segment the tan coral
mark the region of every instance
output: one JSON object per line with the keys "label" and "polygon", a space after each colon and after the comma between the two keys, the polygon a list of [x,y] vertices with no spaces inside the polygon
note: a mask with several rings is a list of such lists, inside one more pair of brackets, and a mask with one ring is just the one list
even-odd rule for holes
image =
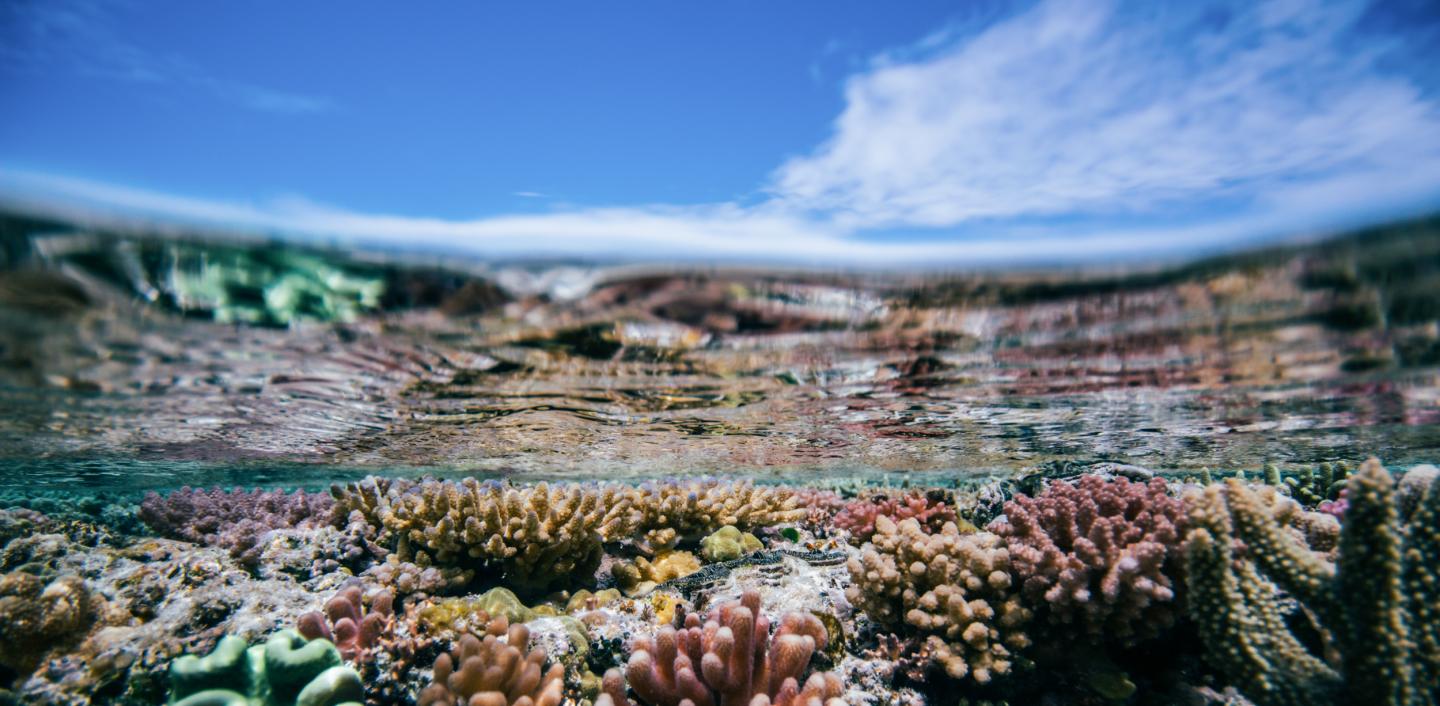
{"label": "tan coral", "polygon": [[937,663],[953,678],[969,677],[982,684],[1012,669],[1014,652],[1029,646],[1029,637],[1023,630],[1032,614],[1021,602],[1012,582],[1009,553],[998,536],[985,532],[963,534],[950,522],[937,534],[927,534],[913,518],[897,524],[883,516],[876,519],[876,532],[859,557],[850,559],[848,567],[855,585],[847,590],[847,598],[880,623],[893,628],[906,625],[927,638],[927,646]]}
{"label": "tan coral", "polygon": [[656,555],[653,561],[639,556],[633,561],[617,561],[612,567],[611,571],[618,585],[629,595],[634,596],[648,592],[661,583],[686,576],[699,570],[702,566],[699,560],[693,553],[682,551],[662,551]]}
{"label": "tan coral", "polygon": [[602,543],[631,535],[639,515],[630,508],[629,493],[624,489],[575,484],[552,487],[544,482],[524,489],[468,478],[458,483],[428,480],[412,484],[386,484],[370,480],[335,491],[337,513],[358,511],[390,537],[381,538],[394,543],[397,559],[423,566],[435,565],[470,568],[497,567],[509,582],[522,589],[543,589],[556,582],[594,571],[600,560]]}
{"label": "tan coral", "polygon": [[698,539],[728,525],[744,530],[804,520],[807,510],[799,506],[799,500],[789,488],[757,486],[748,481],[726,482],[715,480],[692,481],[650,484],[634,489],[631,494],[633,506],[641,513],[640,529],[644,543],[652,550],[673,547],[678,541]]}

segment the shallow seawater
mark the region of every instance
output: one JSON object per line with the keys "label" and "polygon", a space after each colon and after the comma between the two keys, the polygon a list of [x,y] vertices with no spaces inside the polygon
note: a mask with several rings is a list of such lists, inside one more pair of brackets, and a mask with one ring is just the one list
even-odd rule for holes
{"label": "shallow seawater", "polygon": [[[1127,270],[913,274],[548,263],[473,263],[90,228],[10,214],[0,235],[0,703],[463,704],[475,690],[509,692],[470,703],[678,706],[680,701],[874,704],[1428,703],[1439,682],[1440,489],[1431,490],[1440,433],[1440,229],[1426,220],[1320,242]],[[704,667],[686,688],[662,665],[677,639],[703,655],[748,654],[797,683],[750,684],[728,663]]]}

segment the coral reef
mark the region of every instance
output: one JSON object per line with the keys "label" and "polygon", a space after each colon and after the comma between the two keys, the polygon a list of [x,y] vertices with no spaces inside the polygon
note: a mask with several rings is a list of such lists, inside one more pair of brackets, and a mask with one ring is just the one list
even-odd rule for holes
{"label": "coral reef", "polygon": [[764,549],[764,544],[751,533],[743,533],[733,525],[727,525],[701,539],[701,556],[707,562],[723,562],[736,560],[743,556]]}
{"label": "coral reef", "polygon": [[559,581],[592,574],[600,563],[602,542],[627,536],[635,526],[635,516],[620,489],[577,485],[550,486],[544,483],[522,489],[468,479],[458,483],[428,480],[417,483],[384,483],[374,479],[331,490],[336,499],[335,517],[348,521],[352,511],[359,511],[371,525],[383,531],[380,543],[393,546],[397,561],[464,569],[495,569],[509,583],[526,590],[542,590]]}
{"label": "coral reef", "polygon": [[962,534],[952,522],[945,525],[939,533],[927,534],[914,517],[896,524],[887,517],[879,515],[872,540],[847,565],[854,583],[846,597],[879,623],[893,629],[905,627],[924,638],[934,661],[955,679],[968,677],[981,684],[1012,671],[1015,652],[1029,646],[1030,638],[1024,630],[1032,612],[1021,603],[1012,574],[1011,557],[999,536],[986,532]]}
{"label": "coral reef", "polygon": [[624,690],[624,680],[647,706],[677,706],[687,702],[696,706],[794,705],[811,704],[815,699],[833,706],[842,706],[843,685],[835,674],[812,674],[802,685],[801,680],[817,647],[828,643],[827,631],[815,616],[801,613],[786,613],[772,636],[769,630],[769,619],[760,612],[761,595],[750,590],[737,601],[727,601],[714,606],[703,623],[699,614],[688,613],[680,630],[666,624],[652,637],[636,639],[622,679],[620,669],[607,672],[597,706],[632,705]]}
{"label": "coral reef", "polygon": [[[1279,471],[1272,465],[1267,467],[1267,484],[1286,487],[1291,496],[1308,508],[1315,508],[1323,503],[1335,501],[1338,497],[1348,478],[1354,469],[1343,464],[1327,462],[1320,464],[1313,469],[1306,467],[1297,474],[1280,477]],[[1275,478],[1268,477],[1272,472]]]}
{"label": "coral reef", "polygon": [[364,700],[364,689],[360,676],[350,668],[341,665],[341,657],[333,644],[326,640],[308,641],[294,630],[285,630],[271,636],[263,645],[248,647],[243,639],[233,636],[224,636],[209,654],[203,657],[188,655],[176,659],[170,666],[170,706],[326,706],[357,705]]}
{"label": "coral reef", "polygon": [[757,486],[748,481],[726,482],[712,479],[680,482],[649,483],[631,491],[630,496],[634,507],[640,514],[639,526],[644,546],[653,551],[673,547],[682,540],[695,540],[728,525],[743,531],[790,522],[798,522],[806,518],[807,510],[799,506],[799,500],[789,488]]}
{"label": "coral reef", "polygon": [[324,524],[329,517],[332,501],[328,496],[297,491],[287,494],[282,491],[194,489],[187,486],[164,496],[152,492],[146,495],[140,506],[138,516],[146,525],[163,536],[226,549],[243,564],[255,565],[259,558],[258,545],[263,534],[274,529]]}
{"label": "coral reef", "polygon": [[1180,613],[1175,577],[1179,572],[1185,515],[1182,501],[1169,496],[1165,482],[1157,478],[1143,484],[1120,478],[1111,480],[1085,475],[1076,482],[1054,482],[1034,498],[1018,496],[1005,506],[1005,520],[992,524],[992,530],[1006,539],[1013,570],[1027,599],[1044,606],[1044,612],[1054,623],[1075,623],[1095,641],[1112,640],[1125,644],[1153,637],[1173,623]]}
{"label": "coral reef", "polygon": [[947,490],[912,490],[901,494],[876,493],[868,497],[851,501],[834,517],[833,523],[836,527],[849,533],[850,542],[858,546],[869,541],[875,531],[875,519],[883,515],[896,523],[913,517],[930,532],[937,532],[948,522],[958,522],[953,499]]}
{"label": "coral reef", "polygon": [[[1346,486],[1350,504],[1340,538],[1337,562],[1331,563],[1302,544],[1277,520],[1260,495],[1233,479],[1223,487],[1212,486],[1193,499],[1187,550],[1191,591],[1191,612],[1204,642],[1207,659],[1258,706],[1359,703],[1396,706],[1432,705],[1440,683],[1440,579],[1440,492],[1427,488],[1408,526],[1402,525],[1393,478],[1372,458],[1350,477]],[[1297,618],[1325,637],[1323,650],[1291,628]],[[1289,616],[1280,596],[1281,589],[1305,607],[1302,616]],[[1236,540],[1243,541],[1244,553],[1237,553]]]}
{"label": "coral reef", "polygon": [[472,634],[465,634],[452,652],[443,654],[436,660],[433,672],[433,683],[422,691],[417,706],[559,706],[563,696],[564,668],[557,663],[546,669],[547,654],[542,648],[530,649],[530,630],[523,624],[512,624],[502,615],[490,620],[482,639]]}
{"label": "coral reef", "polygon": [[393,595],[387,590],[381,590],[370,596],[368,611],[363,600],[363,588],[358,585],[351,585],[340,591],[325,604],[324,611],[304,614],[298,619],[296,629],[308,640],[322,639],[333,643],[346,662],[364,661],[368,659],[370,650],[378,646],[381,638],[393,628]]}

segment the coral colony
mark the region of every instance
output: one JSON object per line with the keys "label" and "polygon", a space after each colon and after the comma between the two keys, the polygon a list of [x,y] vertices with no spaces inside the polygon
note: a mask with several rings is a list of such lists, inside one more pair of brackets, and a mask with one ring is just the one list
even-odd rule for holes
{"label": "coral colony", "polygon": [[1194,704],[1434,706],[1440,693],[1440,493],[1434,466],[1387,470],[1374,458],[1364,463],[1159,477],[1129,465],[1080,471],[1059,465],[1022,481],[956,484],[950,488],[792,487],[723,480],[515,485],[496,481],[370,478],[321,493],[182,489],[127,505],[0,509],[0,671],[4,703],[214,706],[393,704],[424,706],[853,706],[868,704]]}

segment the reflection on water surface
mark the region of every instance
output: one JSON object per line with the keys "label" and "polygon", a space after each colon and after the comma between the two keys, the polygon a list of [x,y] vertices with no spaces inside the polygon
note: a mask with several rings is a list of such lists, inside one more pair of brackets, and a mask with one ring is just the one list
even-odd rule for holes
{"label": "reflection on water surface", "polygon": [[1010,471],[1055,459],[1116,460],[1165,470],[1310,462],[1375,453],[1396,464],[1433,460],[1440,438],[1437,326],[1440,310],[1440,234],[1434,221],[1412,223],[1336,241],[1124,274],[1067,273],[900,276],[620,267],[474,267],[462,270],[258,244],[166,240],[101,232],[12,217],[5,222],[5,270],[1,278],[0,454],[30,469],[27,482],[103,481],[105,464],[127,458],[125,477],[179,484],[239,462],[247,479],[266,468],[297,483],[380,469],[511,472],[546,477],[752,472],[774,478],[890,473]]}

